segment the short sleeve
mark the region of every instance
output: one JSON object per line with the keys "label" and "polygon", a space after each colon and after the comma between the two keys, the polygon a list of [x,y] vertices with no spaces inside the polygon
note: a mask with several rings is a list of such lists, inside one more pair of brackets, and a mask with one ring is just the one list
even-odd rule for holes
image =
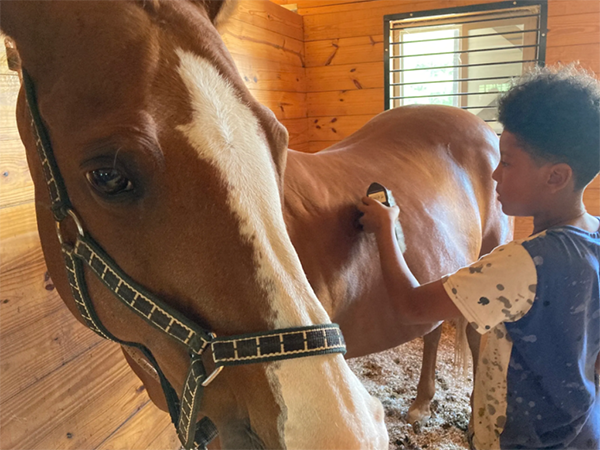
{"label": "short sleeve", "polygon": [[537,284],[537,275],[535,263],[525,248],[517,240],[499,247],[470,266],[460,269],[455,273],[443,278],[444,289],[460,311],[476,330],[483,334],[503,322],[513,322],[523,317],[532,306],[535,296]]}

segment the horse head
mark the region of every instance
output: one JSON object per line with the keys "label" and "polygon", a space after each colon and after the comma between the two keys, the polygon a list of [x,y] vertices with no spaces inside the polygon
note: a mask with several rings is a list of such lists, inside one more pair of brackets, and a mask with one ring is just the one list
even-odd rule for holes
{"label": "horse head", "polygon": [[[76,317],[81,318],[63,253],[80,236],[91,235],[121,270],[183,318],[221,337],[329,323],[329,318],[310,287],[288,235],[282,213],[281,186],[287,148],[287,132],[270,111],[256,102],[245,87],[215,27],[232,8],[228,1],[39,1],[3,3],[1,30],[14,40],[31,93],[22,88],[18,101],[18,122],[35,186],[38,226],[47,266],[59,293]],[[368,395],[338,352],[307,357],[227,367],[206,387],[198,410],[215,422],[225,448],[388,448],[381,404]],[[104,279],[95,278],[93,262],[79,273],[81,284],[85,283],[99,323],[117,340],[138,344],[127,359],[146,385],[154,402],[165,407],[165,396],[155,378],[157,371],[180,394],[190,373],[190,349],[142,317],[113,295]],[[38,156],[34,108],[39,111],[38,121],[52,147],[56,165],[69,198],[69,207],[56,233],[57,209],[48,192],[48,175]]]}

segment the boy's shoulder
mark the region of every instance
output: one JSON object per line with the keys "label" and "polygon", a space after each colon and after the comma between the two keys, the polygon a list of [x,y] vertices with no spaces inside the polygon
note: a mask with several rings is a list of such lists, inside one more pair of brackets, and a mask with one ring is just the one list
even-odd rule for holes
{"label": "boy's shoulder", "polygon": [[511,242],[511,244],[522,246],[532,258],[538,273],[553,269],[563,272],[576,270],[574,266],[580,265],[594,267],[593,261],[598,261],[600,257],[600,230],[595,232],[589,232],[573,226],[563,226],[548,229],[524,239]]}
{"label": "boy's shoulder", "polygon": [[[511,243],[515,243],[522,244],[531,242],[546,243],[546,244],[561,239],[572,239],[576,242],[600,242],[600,227],[597,231],[590,232],[571,225],[563,225],[549,228],[525,238],[511,241]],[[599,221],[600,223],[600,217],[595,217]]]}

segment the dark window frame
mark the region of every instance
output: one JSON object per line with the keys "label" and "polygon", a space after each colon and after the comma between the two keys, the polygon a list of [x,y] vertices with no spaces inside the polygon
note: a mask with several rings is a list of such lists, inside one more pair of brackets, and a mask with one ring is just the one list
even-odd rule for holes
{"label": "dark window frame", "polygon": [[392,84],[391,82],[390,59],[390,22],[406,19],[412,19],[438,16],[491,11],[523,7],[540,6],[540,15],[539,27],[537,33],[538,51],[537,64],[541,66],[545,66],[546,51],[548,8],[548,0],[526,1],[518,0],[516,1],[506,1],[493,3],[469,5],[469,6],[409,12],[384,16],[384,110],[390,109],[391,99],[390,93]]}

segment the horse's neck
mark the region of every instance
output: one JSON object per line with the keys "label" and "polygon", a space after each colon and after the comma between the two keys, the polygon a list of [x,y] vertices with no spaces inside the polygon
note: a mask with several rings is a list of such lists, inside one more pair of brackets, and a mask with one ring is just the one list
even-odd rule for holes
{"label": "horse's neck", "polygon": [[[322,170],[330,163],[321,154],[307,154],[289,150],[284,178],[284,212],[287,225],[295,246],[306,244],[302,226],[310,226],[317,221],[324,225],[325,215],[333,214],[339,201],[335,193],[329,188],[333,180],[324,176],[326,171]],[[317,236],[312,237],[320,240],[326,238],[325,233],[321,233]]]}
{"label": "horse's neck", "polygon": [[394,307],[386,292],[382,278],[376,244],[357,228],[358,211],[355,205],[365,193],[368,183],[374,181],[365,167],[364,159],[354,158],[348,153],[337,151],[310,155],[290,151],[284,181],[284,215],[290,236],[302,263],[304,271],[317,296],[334,322],[339,323],[343,330],[348,350],[347,356],[352,357],[386,349],[412,339],[424,333],[422,327],[393,325],[394,335],[391,339],[382,323],[393,316]]}
{"label": "horse's neck", "polygon": [[348,191],[339,180],[344,170],[340,155],[329,153],[314,155],[289,151],[284,181],[284,214],[289,233],[309,280],[321,302],[330,315],[334,316],[346,295],[347,288],[342,280],[344,269],[348,269],[351,248],[355,246],[360,233],[355,225],[358,212],[355,207],[354,194]]}

